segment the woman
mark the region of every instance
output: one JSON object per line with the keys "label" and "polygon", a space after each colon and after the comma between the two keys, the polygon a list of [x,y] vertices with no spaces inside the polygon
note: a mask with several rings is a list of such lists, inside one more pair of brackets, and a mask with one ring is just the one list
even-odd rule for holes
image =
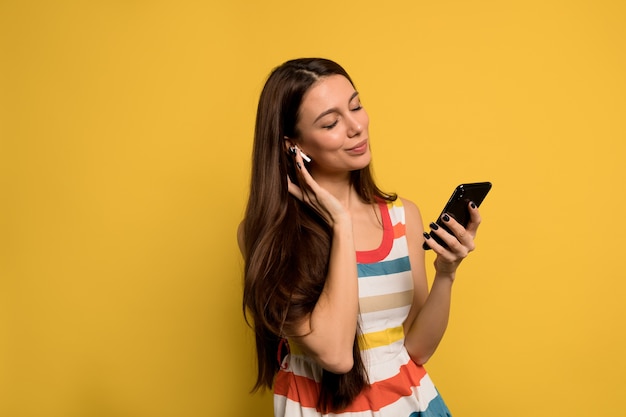
{"label": "woman", "polygon": [[[250,194],[245,217],[238,231],[239,244],[245,259],[244,307],[255,331],[259,374],[254,389],[273,387],[275,416],[447,416],[451,415],[423,367],[443,337],[449,317],[451,291],[457,267],[474,247],[474,238],[481,219],[475,205],[470,203],[471,220],[466,229],[447,216],[443,216],[453,235],[431,223],[431,231],[449,245],[445,249],[423,231],[420,212],[414,203],[378,189],[370,172],[369,120],[350,77],[340,65],[326,59],[310,58],[290,60],[272,71],[260,96],[256,121]],[[436,273],[429,293],[424,264],[424,240],[434,251]]]}

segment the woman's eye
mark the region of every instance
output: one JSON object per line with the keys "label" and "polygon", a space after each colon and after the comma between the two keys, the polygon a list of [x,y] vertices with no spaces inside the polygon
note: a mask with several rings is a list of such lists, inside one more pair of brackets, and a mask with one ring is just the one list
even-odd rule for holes
{"label": "woman's eye", "polygon": [[357,111],[362,109],[363,107],[360,103],[359,104],[351,109],[353,111]]}
{"label": "woman's eye", "polygon": [[323,126],[324,129],[331,129],[337,125],[338,121],[339,120],[335,120],[333,123],[326,125]]}

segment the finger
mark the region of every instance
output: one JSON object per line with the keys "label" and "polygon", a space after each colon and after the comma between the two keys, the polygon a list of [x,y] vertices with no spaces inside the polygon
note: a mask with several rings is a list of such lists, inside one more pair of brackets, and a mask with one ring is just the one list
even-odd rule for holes
{"label": "finger", "polygon": [[[459,243],[451,234],[442,229],[433,230],[429,233],[424,232],[425,244],[429,246],[438,256],[447,262],[452,263],[456,262],[460,259],[466,257],[468,252],[466,248]],[[440,239],[446,243],[447,247],[444,246],[439,243],[431,236],[434,232]],[[444,239],[443,234],[447,235]]]}
{"label": "finger", "polygon": [[444,213],[441,218],[445,227],[449,229],[449,232],[443,228],[439,228],[436,223],[431,223],[431,228],[436,235],[445,242],[452,251],[457,253],[462,256],[466,256],[467,252],[471,251],[475,249],[474,240],[474,235],[467,230],[452,217]]}
{"label": "finger", "polygon": [[[306,187],[301,188],[292,182],[290,177],[287,174],[288,188],[288,192],[294,196],[299,200],[307,204],[316,212],[322,217],[328,221],[329,217],[327,216],[327,212],[319,202],[315,193],[311,194]],[[319,187],[312,178],[311,180],[318,187]],[[296,161],[297,164],[300,163]]]}
{"label": "finger", "polygon": [[466,228],[475,238],[477,231],[478,227],[482,221],[481,216],[477,206],[473,202],[469,202],[468,208],[470,215],[470,221]]}
{"label": "finger", "polygon": [[[296,196],[302,201],[308,200],[307,201],[311,200],[308,190],[309,189],[313,190],[315,193],[317,184],[312,177],[309,172],[305,165],[301,152],[297,145],[292,148],[292,152],[293,157],[300,183],[299,192]],[[305,185],[309,187],[303,186]]]}
{"label": "finger", "polygon": [[300,171],[307,184],[311,186],[314,190],[313,185],[317,185],[306,167],[300,149],[295,145],[295,152],[294,157],[297,169]]}
{"label": "finger", "polygon": [[[314,179],[308,170],[305,164],[301,153],[299,148],[296,146],[294,146],[295,152],[294,156],[296,167],[305,183],[308,187],[301,187],[301,193],[302,197],[301,200],[305,200],[309,203],[313,205],[319,204],[318,197],[319,194],[322,190],[318,183]],[[313,191],[313,194],[309,193],[309,189]]]}
{"label": "finger", "polygon": [[441,240],[449,247],[452,247],[459,243],[459,238],[463,239],[465,234],[465,230],[461,227],[460,231],[458,227],[460,226],[455,220],[448,216],[449,217],[442,216],[442,220],[444,221],[444,227],[440,226],[436,223],[432,222],[430,224],[430,233],[435,235]]}
{"label": "finger", "polygon": [[292,182],[289,176],[287,176],[287,178],[288,192],[297,198],[301,201],[303,201],[304,196],[302,190],[296,185]]}

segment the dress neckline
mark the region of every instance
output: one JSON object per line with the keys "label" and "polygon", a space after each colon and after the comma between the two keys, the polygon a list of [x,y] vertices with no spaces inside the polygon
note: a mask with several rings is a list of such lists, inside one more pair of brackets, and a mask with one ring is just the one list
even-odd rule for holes
{"label": "dress neckline", "polygon": [[378,203],[379,208],[383,225],[383,236],[379,247],[371,250],[361,251],[356,251],[357,262],[362,264],[379,262],[386,258],[389,254],[393,245],[394,235],[387,201],[379,200]]}

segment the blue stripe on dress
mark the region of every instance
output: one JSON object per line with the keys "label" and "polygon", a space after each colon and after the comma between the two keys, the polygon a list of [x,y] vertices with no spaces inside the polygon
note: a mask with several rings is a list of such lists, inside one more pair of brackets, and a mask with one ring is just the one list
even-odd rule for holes
{"label": "blue stripe on dress", "polygon": [[417,412],[413,412],[407,417],[452,417],[449,410],[440,395],[437,395],[437,397],[430,401],[426,410]]}
{"label": "blue stripe on dress", "polygon": [[410,264],[409,257],[405,256],[394,260],[377,262],[372,264],[357,264],[358,272],[358,277],[361,278],[386,275],[409,271],[410,269]]}

